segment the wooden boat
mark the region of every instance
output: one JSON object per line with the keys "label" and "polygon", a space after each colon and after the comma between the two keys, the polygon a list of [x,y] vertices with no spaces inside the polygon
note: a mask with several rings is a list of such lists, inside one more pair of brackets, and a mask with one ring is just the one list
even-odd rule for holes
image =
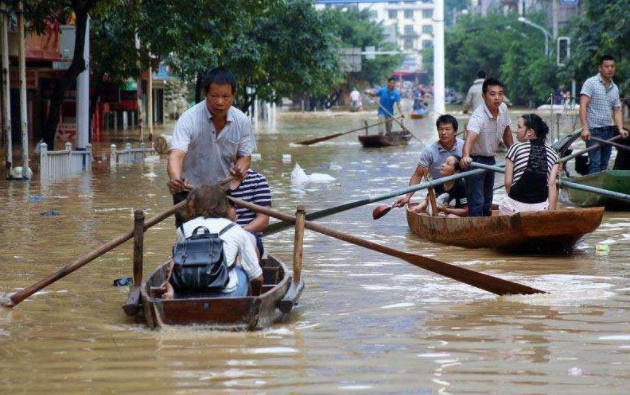
{"label": "wooden boat", "polygon": [[384,147],[393,146],[407,145],[412,136],[409,132],[403,131],[396,131],[398,132],[393,132],[387,135],[359,135],[358,138],[364,148],[380,148]]}
{"label": "wooden boat", "polygon": [[[567,180],[576,183],[595,187],[625,194],[630,194],[630,170],[607,170],[598,173],[582,176],[568,178]],[[606,197],[598,194],[590,193],[573,189],[562,189],[560,195],[561,200],[566,203],[582,207],[604,206],[608,209],[617,210],[630,210],[630,203],[623,201]]]}
{"label": "wooden boat", "polygon": [[159,295],[163,292],[168,271],[168,262],[161,265],[147,277],[143,280],[140,288],[142,308],[147,325],[152,328],[168,325],[189,325],[194,324],[203,325],[213,329],[239,331],[260,329],[265,328],[282,319],[291,309],[303,288],[303,282],[296,295],[291,296],[293,300],[286,299],[292,281],[292,277],[283,262],[272,256],[261,261],[264,281],[261,295],[233,298],[225,298],[207,297],[202,294],[176,295],[174,299],[169,300],[161,299]]}
{"label": "wooden boat", "polygon": [[414,213],[407,208],[407,220],[410,230],[419,237],[432,241],[453,245],[471,248],[492,248],[510,251],[524,251],[569,252],[580,239],[597,228],[601,223],[604,211],[603,206],[593,208],[567,209],[553,211],[523,212],[508,216],[494,215],[490,217],[463,217],[459,218],[433,217]]}

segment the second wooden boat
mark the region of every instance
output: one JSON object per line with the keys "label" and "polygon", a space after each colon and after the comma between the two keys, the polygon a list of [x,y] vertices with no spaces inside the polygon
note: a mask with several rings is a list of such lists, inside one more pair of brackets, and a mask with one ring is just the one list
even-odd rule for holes
{"label": "second wooden boat", "polygon": [[569,252],[580,239],[595,230],[601,223],[604,211],[603,206],[594,208],[566,209],[551,211],[525,212],[507,216],[475,217],[462,217],[458,218],[434,217],[417,214],[407,208],[407,220],[410,230],[419,237],[432,241],[453,245],[471,248],[492,248],[510,251],[526,251]]}
{"label": "second wooden boat", "polygon": [[168,270],[169,261],[161,265],[147,277],[143,281],[140,289],[142,308],[147,325],[152,328],[168,325],[189,325],[196,324],[213,329],[237,331],[263,329],[282,319],[291,309],[303,288],[303,282],[297,294],[292,295],[289,301],[286,297],[290,287],[292,278],[285,264],[272,256],[260,261],[263,272],[264,283],[261,295],[257,296],[219,298],[199,294],[175,295],[174,299],[167,300],[160,297],[164,289]]}
{"label": "second wooden boat", "polygon": [[359,135],[358,138],[364,148],[380,148],[384,147],[393,146],[407,145],[412,136],[409,132],[403,131],[398,131],[385,135]]}
{"label": "second wooden boat", "polygon": [[[630,170],[606,170],[598,173],[588,175],[568,178],[568,180],[575,183],[586,185],[624,194],[630,194]],[[582,207],[604,206],[608,209],[626,211],[630,210],[630,203],[623,201],[606,197],[598,194],[565,188],[560,191],[560,199],[565,203]]]}

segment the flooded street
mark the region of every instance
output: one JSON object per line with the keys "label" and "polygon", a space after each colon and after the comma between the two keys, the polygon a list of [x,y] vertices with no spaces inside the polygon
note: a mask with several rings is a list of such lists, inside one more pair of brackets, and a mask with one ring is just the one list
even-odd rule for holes
{"label": "flooded street", "polygon": [[[473,250],[421,241],[409,231],[403,209],[394,210],[378,221],[371,220],[375,203],[319,220],[322,225],[401,250],[413,252],[545,290],[548,295],[499,297],[423,270],[394,258],[306,231],[303,277],[307,285],[298,308],[284,321],[267,330],[250,333],[219,333],[198,328],[175,327],[154,331],[126,316],[121,308],[129,289],[111,286],[114,279],[132,275],[132,242],[126,243],[28,299],[12,310],[0,307],[0,394],[80,394],[141,393],[160,394],[237,393],[276,394],[293,393],[440,394],[624,394],[630,387],[630,213],[606,212],[601,228],[580,242],[572,256],[511,256],[485,249]],[[0,181],[0,295],[20,290],[132,228],[134,209],[144,209],[148,218],[170,207],[165,156],[158,161],[122,166],[111,172],[108,164],[95,163],[92,174],[49,185],[41,185],[37,179],[29,183]],[[295,142],[363,126],[362,119],[375,120],[375,113],[281,114],[275,132],[262,131],[256,135],[261,158],[251,166],[270,180],[274,208],[292,214],[300,203],[310,212],[405,187],[425,145],[437,139],[432,119],[406,120],[416,138],[408,147],[367,150],[360,146],[355,133],[305,148]],[[148,231],[145,237],[145,275],[169,257],[176,234],[172,217]],[[266,238],[266,250],[291,265],[294,232],[290,230]],[[296,162],[308,173],[326,173],[337,179],[331,183],[291,185],[290,173]],[[595,244],[610,244],[610,255],[596,255]],[[95,146],[96,158],[109,145]],[[40,215],[54,209],[59,216]],[[291,162],[282,160],[284,154],[291,154]],[[502,193],[494,193],[498,203]]]}

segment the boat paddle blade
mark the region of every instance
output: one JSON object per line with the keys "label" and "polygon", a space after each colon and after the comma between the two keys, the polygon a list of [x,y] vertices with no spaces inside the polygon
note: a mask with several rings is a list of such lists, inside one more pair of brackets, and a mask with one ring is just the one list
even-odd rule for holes
{"label": "boat paddle blade", "polygon": [[383,204],[379,204],[373,211],[372,215],[374,220],[380,219],[380,218],[384,216],[392,209],[392,205]]}

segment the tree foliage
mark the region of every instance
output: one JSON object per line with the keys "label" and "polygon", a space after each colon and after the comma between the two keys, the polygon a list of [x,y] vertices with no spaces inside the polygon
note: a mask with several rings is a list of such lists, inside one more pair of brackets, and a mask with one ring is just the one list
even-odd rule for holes
{"label": "tree foliage", "polygon": [[570,26],[568,35],[572,38],[571,49],[572,57],[567,68],[562,71],[561,76],[567,82],[574,78],[580,83],[597,73],[599,58],[608,53],[616,58],[617,73],[614,79],[622,92],[630,92],[630,46],[630,24],[626,21],[630,20],[630,0],[621,0],[603,1],[585,0],[582,5],[582,12],[580,16],[576,17]]}
{"label": "tree foliage", "polygon": [[[503,15],[492,14],[485,17],[478,15],[468,15],[461,18],[456,26],[445,33],[446,81],[448,86],[465,93],[475,79],[477,70],[484,70],[488,76],[498,78],[506,84],[506,94],[516,103],[524,104],[531,100],[541,104],[553,92],[556,85],[556,75],[555,56],[544,57],[544,37],[540,31],[518,22],[516,14]],[[544,25],[544,16],[540,14],[531,14],[527,17],[540,25]],[[424,56],[432,60],[433,54],[432,50],[427,50]],[[432,75],[432,63],[429,68]]]}
{"label": "tree foliage", "polygon": [[[327,10],[330,23],[329,27],[335,35],[341,42],[341,47],[357,47],[363,49],[369,45],[381,50],[392,50],[397,49],[395,45],[384,42],[382,23],[372,22],[368,9],[360,10],[351,7],[345,11],[341,9],[333,9]],[[347,90],[357,87],[361,88],[378,84],[382,84],[384,79],[388,78],[401,60],[401,56],[377,56],[376,59],[370,59],[362,58],[362,70],[358,72],[348,72],[342,79],[342,86]]]}

